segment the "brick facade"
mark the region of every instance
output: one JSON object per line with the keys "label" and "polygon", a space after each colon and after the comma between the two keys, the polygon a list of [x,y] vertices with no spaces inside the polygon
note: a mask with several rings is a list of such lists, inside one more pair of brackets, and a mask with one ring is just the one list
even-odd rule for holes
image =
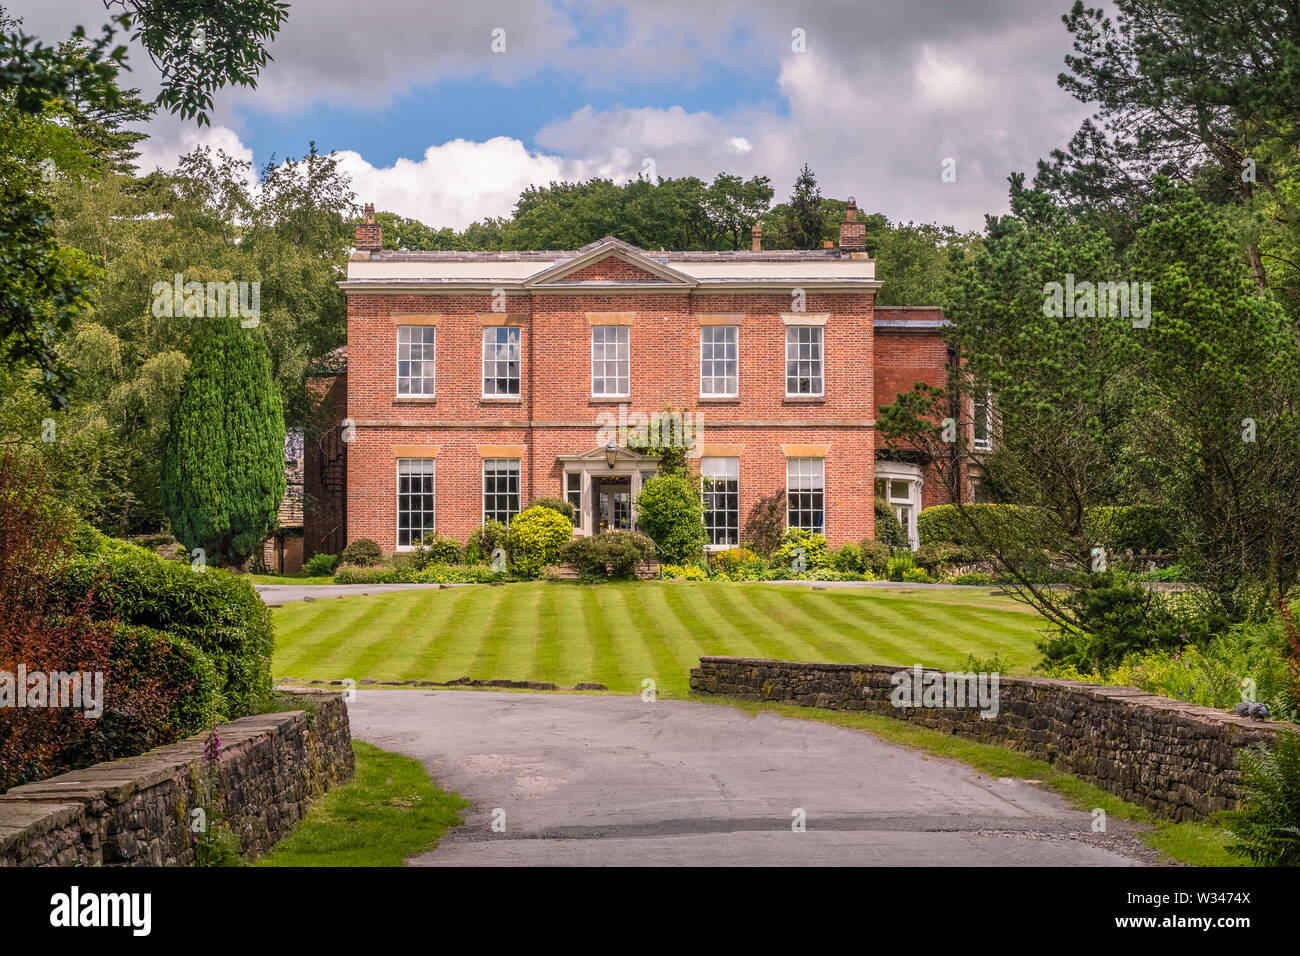
{"label": "brick facade", "polygon": [[[863,253],[834,250],[809,252],[651,253],[608,238],[574,253],[426,253],[377,251],[371,231],[359,243],[344,288],[348,296],[347,417],[353,433],[347,448],[347,539],[371,538],[387,552],[398,548],[397,459],[433,458],[437,533],[464,540],[483,519],[483,458],[516,457],[520,464],[520,507],[539,496],[565,496],[565,470],[584,468],[584,509],[596,507],[593,482],[610,476],[598,458],[575,464],[575,457],[600,449],[604,426],[621,415],[659,413],[669,409],[695,416],[697,453],[739,459],[739,514],[741,526],[760,498],[786,489],[788,456],[824,458],[824,529],[832,546],[873,535],[874,421],[877,406],[918,380],[941,382],[946,352],[936,334],[883,334],[885,354],[877,353],[874,264]],[[713,325],[738,326],[737,398],[701,397],[701,328]],[[397,395],[398,327],[434,328],[436,388],[430,398]],[[627,327],[631,393],[625,397],[593,396],[592,329],[606,324]],[[483,329],[501,325],[520,328],[519,395],[483,397]],[[822,396],[786,395],[787,327],[820,328],[824,351]]]}

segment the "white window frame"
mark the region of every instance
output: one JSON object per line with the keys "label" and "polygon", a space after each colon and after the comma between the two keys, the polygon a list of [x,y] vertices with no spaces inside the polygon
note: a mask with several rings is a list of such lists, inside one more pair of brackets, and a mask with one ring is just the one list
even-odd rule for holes
{"label": "white window frame", "polygon": [[[919,546],[919,534],[917,522],[922,506],[923,473],[918,466],[882,461],[875,464],[875,481],[885,483],[885,499],[907,533],[910,550],[916,550]],[[895,483],[903,484],[905,491],[903,497],[893,494]],[[906,523],[903,518],[905,509],[909,519]]]}
{"label": "white window frame", "polygon": [[[791,324],[786,326],[785,345],[785,393],[787,398],[807,398],[824,397],[825,393],[826,358],[825,353],[825,333],[824,326],[808,324]],[[817,368],[818,374],[806,376],[820,381],[820,390],[813,392],[793,392],[789,390],[792,377],[797,383],[802,376],[798,374],[798,363],[802,361],[812,361],[800,359],[797,354],[798,347],[804,344],[800,340],[806,332],[811,338],[815,332],[818,350]],[[796,356],[793,361],[795,365],[795,375],[791,375],[791,364],[790,351],[792,334],[795,340]]]}
{"label": "white window frame", "polygon": [[[437,327],[422,325],[397,325],[395,351],[395,395],[400,398],[436,398],[437,372],[436,354],[437,344]],[[419,376],[404,376],[407,381],[419,381],[422,388],[425,381],[431,382],[431,390],[418,392],[401,392],[403,377],[400,373],[400,363],[411,359],[401,359],[402,344],[410,345],[415,343],[402,343],[402,332],[419,330],[421,334],[421,349],[426,345],[423,340],[425,331],[432,333],[434,354],[432,361],[434,372],[433,377]],[[422,358],[421,362],[430,361]]]}
{"label": "white window frame", "polygon": [[[977,451],[990,451],[993,447],[994,400],[992,394],[986,391],[982,402],[977,396],[972,396],[972,448]],[[982,440],[977,437],[976,427],[981,406],[983,406],[983,413],[985,436]]]}
{"label": "white window frame", "polygon": [[[707,494],[703,489],[703,479],[719,477],[725,480],[734,480],[736,485],[735,492],[736,504],[735,513],[736,517],[735,534],[736,540],[729,544],[716,544],[712,542],[712,530],[708,523],[709,511],[707,497],[705,497],[705,528],[710,540],[706,546],[706,550],[723,550],[738,547],[740,542],[740,477],[739,458],[735,456],[712,456],[702,458],[700,468],[702,483],[702,498]],[[734,462],[734,474],[719,475],[712,475],[709,471],[712,462]]]}
{"label": "white window frame", "polygon": [[[798,457],[786,459],[787,468],[786,489],[786,531],[795,526],[803,529],[804,525],[790,525],[790,519],[792,490],[791,485],[791,467],[797,463],[816,462],[820,464],[821,488],[821,513],[822,523],[820,528],[811,528],[805,529],[812,533],[826,534],[826,507],[827,503],[825,457],[819,458]],[[801,493],[816,493],[802,488],[797,490]],[[813,477],[801,475],[797,477]],[[796,509],[802,511],[810,509]]]}
{"label": "white window frame", "polygon": [[[433,511],[427,511],[420,509],[418,513],[422,515],[429,514],[433,516],[432,527],[422,528],[421,537],[430,533],[436,534],[437,502],[436,458],[396,458],[395,467],[395,535],[394,542],[395,550],[401,552],[414,550],[419,543],[401,544],[401,528],[401,481],[403,477],[426,476],[433,477]],[[409,466],[415,462],[421,462],[423,467],[427,467],[427,471],[403,474],[403,465]]]}
{"label": "white window frame", "polygon": [[[480,511],[483,524],[489,519],[486,485],[489,462],[495,463],[504,462],[513,462],[515,466],[516,483],[515,500],[516,508],[513,513],[508,513],[507,519],[502,523],[509,525],[515,515],[519,514],[522,509],[522,460],[518,458],[494,458],[481,459],[481,484]],[[500,495],[500,491],[493,494]]]}
{"label": "white window frame", "polygon": [[[585,483],[583,473],[578,471],[565,472],[563,493],[564,499],[574,506],[575,512],[572,522],[575,529],[581,528],[583,521],[583,507],[586,497],[584,487]],[[573,492],[569,486],[573,478],[577,478],[577,502],[572,501],[570,496]]]}
{"label": "white window frame", "polygon": [[[739,325],[702,325],[700,329],[700,389],[699,393],[701,398],[739,398]],[[729,333],[731,341],[723,342],[723,346],[734,345],[736,354],[734,359],[717,359],[716,356],[706,360],[711,363],[723,362],[724,376],[705,375],[705,363],[704,350],[706,333],[713,334],[717,329]],[[729,391],[706,391],[706,382],[714,383],[720,380],[725,384],[729,378],[734,378],[735,388]],[[734,362],[735,372],[734,376],[728,376],[725,371],[727,362]],[[715,351],[718,346],[717,341],[711,343]]]}
{"label": "white window frame", "polygon": [[[592,325],[590,339],[591,383],[591,396],[595,399],[611,399],[628,398],[631,394],[631,365],[630,358],[631,346],[630,325]],[[625,344],[626,354],[623,359],[616,358],[611,360],[601,356],[602,371],[606,363],[612,361],[616,364],[621,362],[626,364],[626,389],[621,392],[596,392],[596,360],[595,350],[597,333],[600,332],[603,338],[611,330],[615,331],[616,345]],[[617,342],[619,329],[623,332],[624,343]],[[618,385],[621,378],[616,372],[613,384]],[[607,384],[608,378],[602,374],[601,378],[602,384]],[[609,343],[602,341],[602,346],[607,348]]]}
{"label": "white window frame", "polygon": [[[523,343],[521,326],[483,326],[481,359],[482,365],[481,384],[482,388],[481,397],[487,399],[513,399],[520,398],[522,394],[522,353]],[[513,361],[516,367],[516,375],[507,378],[507,383],[516,383],[516,391],[501,393],[490,393],[485,389],[489,379],[496,380],[499,376],[487,374],[488,364],[492,364],[494,374],[496,364],[501,360],[496,357],[496,350],[500,345],[495,341],[496,333],[501,330],[518,333],[517,351]],[[488,354],[490,334],[493,338],[492,346],[493,356],[490,360]]]}

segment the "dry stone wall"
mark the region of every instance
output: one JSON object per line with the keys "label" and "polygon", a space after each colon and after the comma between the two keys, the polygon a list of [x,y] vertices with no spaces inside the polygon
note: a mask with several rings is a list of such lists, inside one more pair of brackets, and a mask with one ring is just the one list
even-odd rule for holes
{"label": "dry stone wall", "polygon": [[[187,866],[196,863],[191,811],[199,807],[213,819],[213,807],[203,807],[206,733],[137,756],[104,763],[12,789],[0,796],[0,866],[66,865],[113,866]],[[211,773],[226,826],[238,837],[242,854],[250,859],[266,852],[302,818],[313,799],[354,774],[354,764],[346,705],[339,694],[300,694],[305,709],[242,718],[219,726],[220,754]]]}
{"label": "dry stone wall", "polygon": [[1008,747],[1042,760],[1139,805],[1176,820],[1204,819],[1217,810],[1235,808],[1240,797],[1237,751],[1257,742],[1270,743],[1279,729],[1300,730],[1293,724],[1264,723],[1130,689],[1043,678],[1001,677],[997,715],[985,718],[977,707],[895,707],[891,701],[894,673],[913,670],[899,666],[834,664],[703,656],[689,679],[692,693],[728,695],[751,701],[769,701],[838,710],[863,711],[901,719],[944,732]]}

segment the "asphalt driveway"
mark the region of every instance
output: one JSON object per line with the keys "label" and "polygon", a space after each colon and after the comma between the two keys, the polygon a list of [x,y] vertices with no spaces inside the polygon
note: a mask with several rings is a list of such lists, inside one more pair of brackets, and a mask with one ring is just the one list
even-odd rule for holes
{"label": "asphalt driveway", "polygon": [[752,718],[730,707],[677,700],[646,702],[634,697],[452,691],[358,691],[350,709],[353,737],[420,759],[440,786],[470,800],[465,826],[449,832],[438,848],[411,861],[414,865],[1142,865],[1156,861],[1125,824],[1111,820],[1106,833],[1093,833],[1091,813],[1070,808],[1054,792],[1024,781],[992,778],[954,761],[932,758],[855,730],[764,714]]}

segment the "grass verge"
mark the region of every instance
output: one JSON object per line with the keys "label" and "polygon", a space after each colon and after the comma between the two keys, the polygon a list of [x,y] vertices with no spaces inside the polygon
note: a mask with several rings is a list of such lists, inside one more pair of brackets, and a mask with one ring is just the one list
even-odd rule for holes
{"label": "grass verge", "polygon": [[753,716],[762,713],[815,721],[868,732],[883,739],[937,756],[957,760],[989,775],[1037,781],[1056,790],[1075,808],[1084,810],[1103,809],[1108,818],[1128,820],[1147,826],[1139,835],[1150,846],[1178,863],[1196,866],[1235,867],[1250,865],[1227,852],[1228,837],[1224,830],[1212,823],[1172,822],[1066,772],[1057,770],[1050,764],[1003,747],[949,735],[892,718],[859,712],[843,712],[788,704],[749,702],[729,696],[692,696],[692,700],[734,707]]}
{"label": "grass verge", "polygon": [[269,854],[257,860],[254,865],[276,867],[400,867],[408,857],[433,849],[447,828],[463,823],[459,811],[468,805],[459,795],[436,789],[421,762],[356,740],[352,743],[357,769],[353,780],[328,792],[312,805],[306,817]]}

